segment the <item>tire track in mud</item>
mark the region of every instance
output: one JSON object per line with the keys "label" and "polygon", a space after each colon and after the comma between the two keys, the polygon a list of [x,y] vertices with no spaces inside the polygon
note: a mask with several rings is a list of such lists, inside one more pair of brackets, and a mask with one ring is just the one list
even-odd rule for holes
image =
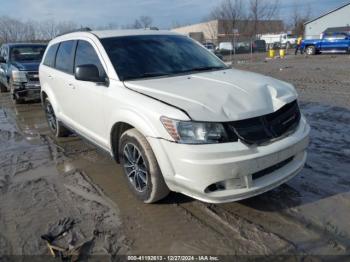
{"label": "tire track in mud", "polygon": [[[347,254],[349,251],[349,239],[342,235],[337,233],[336,226],[329,223],[328,228],[314,223],[304,217],[298,212],[292,209],[278,212],[278,214],[274,213],[272,218],[269,214],[260,214],[253,210],[242,210],[242,206],[237,207],[236,203],[225,205],[208,204],[196,201],[190,204],[180,204],[179,207],[182,208],[186,215],[199,224],[206,230],[210,230],[216,233],[223,242],[226,247],[232,248],[235,254],[254,255],[285,254],[306,255],[318,250],[314,250],[319,248],[332,254]],[[313,238],[314,242],[302,242],[302,235],[308,239]],[[296,239],[294,243],[292,239]]]}
{"label": "tire track in mud", "polygon": [[212,204],[208,204],[198,201],[196,201],[188,205],[179,205],[184,211],[204,227],[214,231],[221,239],[225,245],[231,248],[234,254],[243,255],[263,255],[267,256],[273,254],[293,254],[299,251],[294,243],[277,234],[267,230],[263,226],[245,218],[241,215],[225,209],[218,205]]}
{"label": "tire track in mud", "polygon": [[28,137],[13,119],[13,111],[9,114],[4,113],[7,109],[0,108],[0,191],[1,195],[0,208],[0,255],[25,254],[31,255],[40,254],[47,254],[48,250],[44,242],[40,239],[40,235],[46,232],[51,225],[64,217],[75,218],[77,223],[74,227],[74,237],[81,242],[93,236],[93,230],[97,231],[94,242],[89,251],[92,254],[115,255],[119,252],[127,252],[127,247],[124,242],[124,238],[120,231],[120,222],[118,209],[98,187],[94,185],[81,170],[73,170],[59,174],[55,166],[66,159],[63,148],[46,135],[41,135],[34,129],[29,138],[35,137],[36,139],[27,139]]}

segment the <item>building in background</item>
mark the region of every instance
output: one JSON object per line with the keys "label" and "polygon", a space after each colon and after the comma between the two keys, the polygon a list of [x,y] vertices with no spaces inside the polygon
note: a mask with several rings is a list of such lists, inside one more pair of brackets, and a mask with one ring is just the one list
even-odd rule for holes
{"label": "building in background", "polygon": [[235,22],[228,20],[213,20],[205,22],[181,27],[172,29],[172,31],[189,36],[202,43],[211,42],[217,45],[222,42],[226,42],[230,41],[234,38],[238,41],[245,41],[253,39],[258,35],[269,33],[278,33],[283,32],[284,25],[282,20],[266,20],[262,21],[240,20]]}
{"label": "building in background", "polygon": [[350,27],[350,3],[342,6],[331,11],[316,18],[305,23],[305,28],[304,39],[316,39],[321,38],[321,34],[329,28],[343,28]]}

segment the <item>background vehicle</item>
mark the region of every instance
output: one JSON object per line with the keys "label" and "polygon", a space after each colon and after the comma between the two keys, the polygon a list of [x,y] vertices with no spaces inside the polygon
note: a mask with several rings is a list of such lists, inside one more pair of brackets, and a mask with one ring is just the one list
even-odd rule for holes
{"label": "background vehicle", "polygon": [[270,47],[277,43],[288,48],[289,48],[296,44],[296,37],[292,35],[284,33],[280,34],[265,34],[260,36],[260,40],[264,40],[265,41],[267,46]]}
{"label": "background vehicle", "polygon": [[253,43],[253,52],[266,52],[267,50],[266,44],[265,40],[255,40]]}
{"label": "background vehicle", "polygon": [[346,33],[341,33],[337,32],[335,33],[327,33],[323,34],[323,38],[319,39],[311,39],[303,40],[301,45],[301,49],[308,55],[314,55],[318,53],[346,53],[350,52],[350,35]]}
{"label": "background vehicle", "polygon": [[45,51],[46,45],[42,44],[33,44],[15,43],[13,44],[3,44],[0,49],[0,84],[2,92],[10,91],[12,96],[16,103],[20,103],[26,100],[36,99],[40,99],[40,87],[38,70],[40,62]]}
{"label": "background vehicle", "polygon": [[72,33],[61,36],[51,41],[40,68],[40,81],[42,85],[42,99],[49,126],[56,137],[67,135],[67,128],[71,129],[108,152],[121,164],[129,187],[134,194],[145,203],[155,202],[166,196],[170,190],[180,192],[203,201],[217,203],[233,201],[263,193],[289,180],[301,170],[306,160],[309,128],[299,109],[296,92],[292,85],[272,78],[229,68],[211,53],[188,37],[167,31],[131,30],[115,30]]}
{"label": "background vehicle", "polygon": [[215,50],[215,45],[212,43],[206,42],[208,43],[203,43],[203,46],[207,48],[209,51],[214,52]]}
{"label": "background vehicle", "polygon": [[217,48],[217,51],[222,55],[227,55],[233,53],[233,44],[230,42],[223,42],[219,43],[219,44]]}

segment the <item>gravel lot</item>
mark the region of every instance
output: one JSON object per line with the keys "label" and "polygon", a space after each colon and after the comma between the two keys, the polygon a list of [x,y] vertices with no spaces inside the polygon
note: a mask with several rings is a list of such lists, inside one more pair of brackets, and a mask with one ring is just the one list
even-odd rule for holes
{"label": "gravel lot", "polygon": [[225,255],[229,254],[250,255],[288,254],[295,255],[340,255],[349,254],[350,248],[350,175],[350,91],[349,56],[318,56],[307,58],[300,56],[265,61],[260,54],[251,60],[249,56],[237,56],[233,67],[265,74],[293,83],[299,91],[302,110],[312,127],[308,161],[301,174],[289,182],[265,194],[243,201],[219,205],[208,204],[174,193],[158,204],[146,205],[139,202],[129,193],[119,167],[111,158],[76,136],[55,140],[50,135],[40,104],[34,103],[14,105],[7,94],[1,94],[0,99],[0,255],[23,254],[50,254],[44,241],[39,238],[52,224],[65,217],[77,219],[74,229],[79,240],[84,241],[92,238],[95,229],[98,233],[86,254],[103,254],[111,256],[118,254],[192,254]]}

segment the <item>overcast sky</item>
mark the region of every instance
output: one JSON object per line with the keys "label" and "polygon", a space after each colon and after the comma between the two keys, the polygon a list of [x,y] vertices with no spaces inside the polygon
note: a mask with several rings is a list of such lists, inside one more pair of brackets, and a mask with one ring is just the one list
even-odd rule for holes
{"label": "overcast sky", "polygon": [[[28,20],[44,20],[49,19],[73,21],[79,25],[90,26],[99,26],[112,23],[120,26],[132,23],[138,16],[145,15],[153,17],[153,24],[161,28],[168,28],[175,24],[187,24],[199,22],[205,17],[220,0],[1,0],[0,15],[7,15],[17,19]],[[295,3],[299,4],[301,9],[306,8],[309,4],[312,8],[312,16],[316,16],[349,2],[350,0],[280,0],[280,8],[279,17],[285,20],[289,17]],[[247,2],[250,0],[242,0]]]}

